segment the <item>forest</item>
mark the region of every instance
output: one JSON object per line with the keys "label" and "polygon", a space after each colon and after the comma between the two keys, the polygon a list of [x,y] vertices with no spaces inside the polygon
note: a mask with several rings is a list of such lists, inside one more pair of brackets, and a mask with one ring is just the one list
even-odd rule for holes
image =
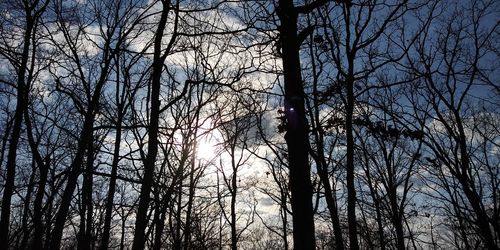
{"label": "forest", "polygon": [[500,0],[6,0],[0,0],[0,249],[135,249],[229,249],[256,250],[399,249],[500,249]]}

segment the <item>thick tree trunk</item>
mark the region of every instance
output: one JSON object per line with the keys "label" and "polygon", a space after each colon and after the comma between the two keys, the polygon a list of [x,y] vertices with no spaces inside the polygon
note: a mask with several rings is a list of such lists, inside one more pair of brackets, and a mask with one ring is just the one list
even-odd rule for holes
{"label": "thick tree trunk", "polygon": [[281,217],[282,221],[282,236],[283,246],[285,250],[287,250],[289,249],[288,230],[289,232],[288,225],[288,221],[287,202],[287,194],[282,192],[281,193],[281,198],[280,211],[282,215]]}
{"label": "thick tree trunk", "polygon": [[346,115],[345,119],[346,141],[346,173],[347,193],[348,195],[347,200],[347,204],[349,243],[350,243],[349,248],[353,250],[358,250],[359,246],[357,236],[356,201],[355,178],[354,174],[355,170],[354,159],[354,149],[355,145],[354,141],[353,122],[354,107],[355,103],[354,88],[354,61],[356,52],[354,48],[351,48],[351,32],[350,27],[351,23],[350,8],[351,4],[345,4],[345,8],[346,38],[345,37],[346,45],[346,50],[348,65],[348,70],[345,82],[345,86],[347,94],[346,98]]}
{"label": "thick tree trunk", "polygon": [[315,249],[314,216],[312,202],[312,189],[310,169],[308,154],[309,141],[308,136],[308,123],[306,119],[304,103],[304,94],[299,53],[299,43],[297,35],[297,12],[291,0],[280,0],[277,12],[281,22],[279,30],[282,49],[282,54],[285,96],[285,113],[288,125],[285,137],[288,149],[289,171],[289,183],[292,197],[291,202],[293,214],[293,229],[294,249],[309,250]]}
{"label": "thick tree trunk", "polygon": [[[55,211],[56,204],[54,204],[54,199],[55,201],[57,194],[57,190],[63,185],[56,183],[55,170],[50,168],[50,177],[46,179],[48,179],[47,185],[49,185],[50,194],[45,202],[46,213],[44,210],[45,218],[45,225],[44,229],[45,240],[43,246],[43,250],[51,250],[50,246],[51,242],[51,230],[54,223],[53,214]],[[56,161],[54,157],[52,161]]]}
{"label": "thick tree trunk", "polygon": [[[405,246],[404,236],[403,221],[403,217],[400,211],[400,209],[397,191],[397,187],[394,179],[396,175],[394,166],[391,164],[392,160],[391,158],[392,152],[388,153],[386,148],[382,142],[382,151],[384,156],[385,168],[388,176],[387,181],[388,191],[387,189],[391,214],[391,221],[394,227],[396,234],[396,246],[398,250],[402,250],[406,249]],[[394,147],[397,145],[393,145],[393,149]]]}

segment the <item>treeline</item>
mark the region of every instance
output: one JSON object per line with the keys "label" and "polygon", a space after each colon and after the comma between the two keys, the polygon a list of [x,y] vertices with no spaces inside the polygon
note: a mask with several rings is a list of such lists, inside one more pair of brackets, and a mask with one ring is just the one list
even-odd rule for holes
{"label": "treeline", "polygon": [[324,0],[302,1],[283,0],[215,1],[179,0],[4,0],[0,2],[0,247],[7,249],[388,249],[500,249],[500,2],[493,0],[458,1],[454,0]]}

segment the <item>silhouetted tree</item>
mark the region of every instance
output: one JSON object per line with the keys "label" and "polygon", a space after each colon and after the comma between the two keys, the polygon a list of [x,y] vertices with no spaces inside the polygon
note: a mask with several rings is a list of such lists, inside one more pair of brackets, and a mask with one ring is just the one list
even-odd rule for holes
{"label": "silhouetted tree", "polygon": [[[425,30],[424,35],[415,46],[414,53],[409,55],[408,73],[416,77],[415,84],[419,84],[412,98],[415,111],[415,117],[424,128],[425,136],[424,142],[428,152],[426,162],[429,166],[430,174],[439,179],[431,183],[439,183],[439,188],[434,188],[437,193],[451,208],[459,226],[457,234],[462,233],[462,242],[466,248],[483,247],[489,249],[498,249],[498,213],[491,213],[487,207],[498,207],[498,200],[495,198],[498,192],[496,181],[499,177],[491,171],[490,159],[494,156],[487,153],[478,158],[477,152],[483,151],[485,146],[489,144],[488,139],[480,135],[479,130],[488,130],[492,132],[491,136],[497,136],[489,126],[478,128],[478,121],[498,116],[495,110],[497,103],[490,104],[483,98],[489,98],[489,94],[484,92],[493,85],[494,73],[498,69],[498,65],[488,65],[489,57],[496,54],[496,50],[490,45],[498,32],[499,22],[489,23],[495,4],[491,1],[477,1],[469,3],[452,3],[453,11],[445,11],[432,27]],[[480,238],[473,241],[470,234],[477,234]],[[493,92],[490,97],[496,98],[497,94]],[[449,5],[439,7],[449,10]],[[439,32],[431,34],[438,26]],[[472,226],[474,233],[469,232]]]}
{"label": "silhouetted tree", "polygon": [[[8,80],[2,80],[3,83],[7,83],[15,88],[16,94],[16,105],[9,142],[6,169],[6,174],[2,199],[2,207],[0,221],[0,245],[5,246],[9,246],[9,231],[11,211],[11,202],[14,191],[16,171],[16,162],[18,145],[21,134],[21,130],[24,113],[28,106],[28,100],[29,92],[32,87],[35,66],[34,64],[38,44],[37,39],[37,31],[40,24],[40,19],[50,1],[19,2],[9,1],[1,3],[2,11],[10,10],[13,14],[12,18],[2,19],[2,30],[6,31],[10,30],[14,31],[16,26],[21,28],[22,35],[11,34],[2,40],[2,48],[0,53],[9,63],[11,67],[15,69],[15,78],[12,83]],[[23,41],[17,45],[16,39]]]}

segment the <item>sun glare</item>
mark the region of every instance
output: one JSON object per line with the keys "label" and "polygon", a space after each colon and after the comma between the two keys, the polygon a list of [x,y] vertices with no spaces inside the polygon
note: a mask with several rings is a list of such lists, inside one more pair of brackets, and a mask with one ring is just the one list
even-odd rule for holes
{"label": "sun glare", "polygon": [[197,158],[201,160],[208,160],[206,161],[213,159],[216,155],[216,143],[214,139],[204,138],[198,142],[196,155],[197,153]]}

